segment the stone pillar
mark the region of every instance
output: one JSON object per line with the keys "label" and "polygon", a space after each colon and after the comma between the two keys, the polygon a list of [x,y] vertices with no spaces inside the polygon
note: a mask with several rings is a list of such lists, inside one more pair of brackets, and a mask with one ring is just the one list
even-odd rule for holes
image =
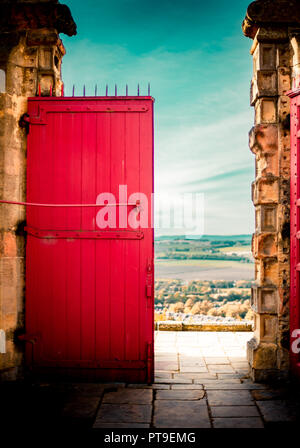
{"label": "stone pillar", "polygon": [[[59,96],[62,88],[61,73],[61,61],[65,51],[58,32],[64,32],[69,35],[76,34],[76,28],[68,8],[54,1],[32,2],[5,2],[1,5],[0,32],[0,67],[5,73],[5,91],[0,94],[0,198],[12,201],[26,201],[26,130],[19,127],[20,117],[27,111],[27,98],[37,95],[40,84],[41,95],[49,95],[50,85],[54,95]],[[21,372],[24,346],[18,342],[18,334],[24,331],[25,246],[24,225],[26,217],[26,207],[0,204],[0,348],[0,378],[15,379]]]}
{"label": "stone pillar", "polygon": [[300,29],[300,12],[298,0],[258,0],[250,4],[243,26],[244,35],[253,39],[252,52],[254,73],[251,85],[251,104],[255,110],[255,123],[249,134],[249,146],[255,156],[256,170],[256,178],[252,186],[252,198],[256,212],[256,225],[252,243],[252,250],[255,261],[255,284],[252,289],[252,307],[255,313],[255,321],[254,338],[248,343],[248,358],[252,378],[257,381],[265,381],[287,377],[289,369],[289,286],[290,282],[289,261],[290,238],[289,224],[290,144],[290,101],[286,94],[291,88],[293,81],[300,74],[298,37]]}

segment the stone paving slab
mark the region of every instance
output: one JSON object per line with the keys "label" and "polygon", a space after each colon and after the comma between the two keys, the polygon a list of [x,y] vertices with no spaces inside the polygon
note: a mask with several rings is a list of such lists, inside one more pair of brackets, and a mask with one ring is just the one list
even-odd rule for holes
{"label": "stone paving slab", "polygon": [[124,423],[128,424],[141,423],[146,423],[150,424],[151,420],[152,410],[152,405],[136,404],[114,404],[109,403],[105,404],[101,404],[100,408],[97,415],[93,428],[101,427],[99,425],[105,423]]}
{"label": "stone paving slab", "polygon": [[241,380],[239,379],[231,378],[224,380],[220,380],[216,378],[214,379],[196,379],[195,378],[194,383],[198,384],[202,384],[206,386],[211,386],[220,385],[220,387],[223,383],[228,384],[236,384],[240,385],[241,384]]}
{"label": "stone paving slab", "polygon": [[236,406],[254,405],[253,398],[248,390],[208,390],[207,392],[208,402],[210,406],[233,406],[238,405]]}
{"label": "stone paving slab", "polygon": [[67,383],[61,383],[50,385],[57,391],[62,392],[65,394],[73,396],[91,396],[102,397],[105,390],[114,388],[118,387],[119,388],[124,388],[126,383]]}
{"label": "stone paving slab", "polygon": [[222,381],[217,381],[214,383],[204,383],[204,388],[208,390],[247,390],[258,389],[262,389],[266,386],[263,385],[246,383],[240,383],[226,382],[226,380]]}
{"label": "stone paving slab", "polygon": [[238,361],[240,362],[235,361],[231,361],[231,365],[234,367],[239,368],[247,368],[248,370],[248,363],[245,359],[244,361]]}
{"label": "stone paving slab", "polygon": [[123,404],[151,404],[153,396],[153,391],[150,389],[137,389],[129,388],[131,389],[125,388],[127,389],[120,389],[116,391],[104,394],[103,398],[102,403]]}
{"label": "stone paving slab", "polygon": [[249,370],[248,368],[246,369],[235,368],[235,372],[239,374],[243,377],[247,377],[249,374]]}
{"label": "stone paving slab", "polygon": [[155,378],[172,378],[172,374],[170,372],[164,371],[155,371]]}
{"label": "stone paving slab", "polygon": [[199,384],[174,384],[170,386],[172,390],[203,390],[203,385]]}
{"label": "stone paving slab", "polygon": [[216,374],[202,373],[192,372],[194,373],[188,372],[180,373],[182,372],[178,373],[174,373],[174,379],[193,379],[202,380],[215,380],[217,379],[217,375]]}
{"label": "stone paving slab", "polygon": [[240,379],[245,377],[245,375],[238,373],[234,372],[236,373],[218,373],[216,374],[218,379],[221,380],[236,379]]}
{"label": "stone paving slab", "polygon": [[62,411],[62,417],[70,419],[92,419],[95,415],[100,401],[100,397],[86,396],[83,395],[75,397],[73,399],[65,402]]}
{"label": "stone paving slab", "polygon": [[206,368],[206,365],[204,361],[197,362],[192,360],[184,360],[180,359],[179,363],[180,371],[182,367],[193,367],[202,368]]}
{"label": "stone paving slab", "polygon": [[211,426],[207,406],[203,405],[200,401],[175,401],[159,400],[154,402],[154,419],[153,424],[155,428],[210,428]]}
{"label": "stone paving slab", "polygon": [[[261,412],[266,423],[289,422],[293,422],[297,420],[297,410],[296,406],[292,403],[284,400],[271,400],[267,401],[258,401],[256,402]],[[298,410],[298,417],[300,417],[299,408]]]}
{"label": "stone paving slab", "polygon": [[179,367],[177,363],[166,362],[162,361],[158,361],[156,364],[156,368],[159,370],[161,370],[172,371],[172,370],[176,371],[180,368]]}
{"label": "stone paving slab", "polygon": [[213,406],[212,405],[211,410],[212,417],[224,418],[241,417],[260,417],[260,415],[256,406]]}
{"label": "stone paving slab", "polygon": [[98,422],[97,424],[95,423],[93,427],[94,429],[107,428],[112,428],[116,429],[123,428],[133,428],[137,429],[142,428],[150,428],[150,424],[138,423],[108,423],[102,422],[104,423]]}
{"label": "stone paving slab", "polygon": [[229,364],[218,365],[218,364],[207,365],[209,373],[234,373],[234,371],[233,367]]}
{"label": "stone paving slab", "polygon": [[228,358],[224,357],[205,357],[205,360],[206,364],[213,365],[211,364],[215,365],[222,364],[222,365],[226,364],[230,364],[230,362]]}
{"label": "stone paving slab", "polygon": [[175,378],[169,379],[159,378],[154,382],[159,383],[176,384],[192,384],[192,379],[186,378]]}
{"label": "stone paving slab", "polygon": [[[204,398],[205,392],[202,390],[175,390],[171,389],[173,390],[158,390],[156,393],[156,400],[178,400],[176,401],[182,400],[186,401],[185,400],[189,401],[194,400],[200,400]],[[202,404],[206,405],[206,401],[202,400]]]}
{"label": "stone paving slab", "polygon": [[248,377],[248,364],[246,360],[246,341],[251,338],[251,334],[229,333],[210,333],[184,334],[179,332],[160,335],[156,333],[155,383],[151,385],[145,384],[103,383],[75,383],[39,384],[42,399],[38,403],[43,403],[42,415],[48,419],[47,406],[55,401],[55,413],[62,419],[58,424],[77,425],[86,428],[91,427],[94,421],[94,428],[252,428],[294,424],[297,414],[295,387],[267,387],[262,384],[253,383]]}
{"label": "stone paving slab", "polygon": [[180,372],[185,373],[208,373],[208,369],[206,367],[194,366],[184,366],[180,367]]}
{"label": "stone paving slab", "polygon": [[217,418],[213,419],[213,427],[216,428],[237,428],[262,428],[264,427],[263,423],[261,419],[257,417],[249,417],[247,418]]}
{"label": "stone paving slab", "polygon": [[253,398],[257,401],[272,400],[277,400],[284,399],[286,396],[286,390],[281,388],[277,390],[272,389],[260,390],[253,390],[252,393]]}
{"label": "stone paving slab", "polygon": [[[152,385],[152,389],[155,390],[167,390],[171,388],[171,385],[169,384],[158,384],[160,383],[156,384],[155,383],[153,384]],[[187,386],[189,385],[184,385]]]}

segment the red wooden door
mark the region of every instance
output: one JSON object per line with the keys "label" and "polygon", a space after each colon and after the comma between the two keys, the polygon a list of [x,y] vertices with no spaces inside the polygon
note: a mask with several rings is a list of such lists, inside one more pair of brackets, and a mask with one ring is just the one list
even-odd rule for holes
{"label": "red wooden door", "polygon": [[26,323],[27,339],[35,343],[27,345],[27,362],[34,371],[77,376],[93,379],[138,382],[153,381],[153,239],[151,199],[153,188],[153,101],[151,97],[117,97],[65,98],[29,98],[30,129],[28,138],[27,201],[44,205],[28,206],[27,211]]}
{"label": "red wooden door", "polygon": [[290,221],[291,231],[290,254],[290,266],[291,270],[290,279],[290,323],[291,345],[291,369],[294,374],[300,377],[300,288],[300,162],[299,158],[300,154],[300,89],[289,93],[291,100],[291,173],[290,192],[291,196]]}

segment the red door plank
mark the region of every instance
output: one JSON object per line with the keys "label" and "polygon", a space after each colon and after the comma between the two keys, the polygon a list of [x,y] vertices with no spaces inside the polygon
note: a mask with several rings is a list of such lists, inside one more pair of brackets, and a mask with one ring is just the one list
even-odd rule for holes
{"label": "red door plank", "polygon": [[[125,332],[126,336],[125,359],[140,359],[140,332],[141,330],[139,284],[140,272],[140,246],[145,241],[135,241],[126,244],[126,267],[125,275],[126,279],[125,300],[126,307],[125,312],[125,319],[126,327]],[[139,125],[140,127],[139,113],[127,115],[125,118],[126,122],[126,181],[128,198],[133,194],[140,191],[140,175],[141,177],[140,165],[139,140],[140,134]],[[128,217],[133,212],[131,206],[127,212]]]}
{"label": "red door plank", "polygon": [[[96,278],[95,288],[96,300],[96,306],[95,310],[96,320],[96,358],[106,360],[110,359],[111,353],[110,347],[111,319],[110,292],[110,273],[111,269],[110,248],[111,244],[110,240],[97,241],[96,242],[96,251],[95,258],[96,268],[95,272]],[[103,192],[109,191],[111,179],[111,172],[110,163],[106,162],[110,160],[110,114],[106,114],[102,116],[97,115],[97,137],[96,160],[96,193],[97,195]],[[95,216],[101,208],[95,210]]]}

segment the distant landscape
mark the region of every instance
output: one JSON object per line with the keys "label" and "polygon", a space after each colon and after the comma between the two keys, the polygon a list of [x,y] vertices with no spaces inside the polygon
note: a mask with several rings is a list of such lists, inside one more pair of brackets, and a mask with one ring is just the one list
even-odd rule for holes
{"label": "distant landscape", "polygon": [[156,320],[187,320],[191,321],[212,320],[252,320],[253,316],[250,304],[251,285],[254,275],[254,266],[251,251],[251,235],[209,236],[198,238],[190,238],[177,236],[161,237],[156,238],[155,245],[155,270],[156,274],[155,291],[155,302]]}

